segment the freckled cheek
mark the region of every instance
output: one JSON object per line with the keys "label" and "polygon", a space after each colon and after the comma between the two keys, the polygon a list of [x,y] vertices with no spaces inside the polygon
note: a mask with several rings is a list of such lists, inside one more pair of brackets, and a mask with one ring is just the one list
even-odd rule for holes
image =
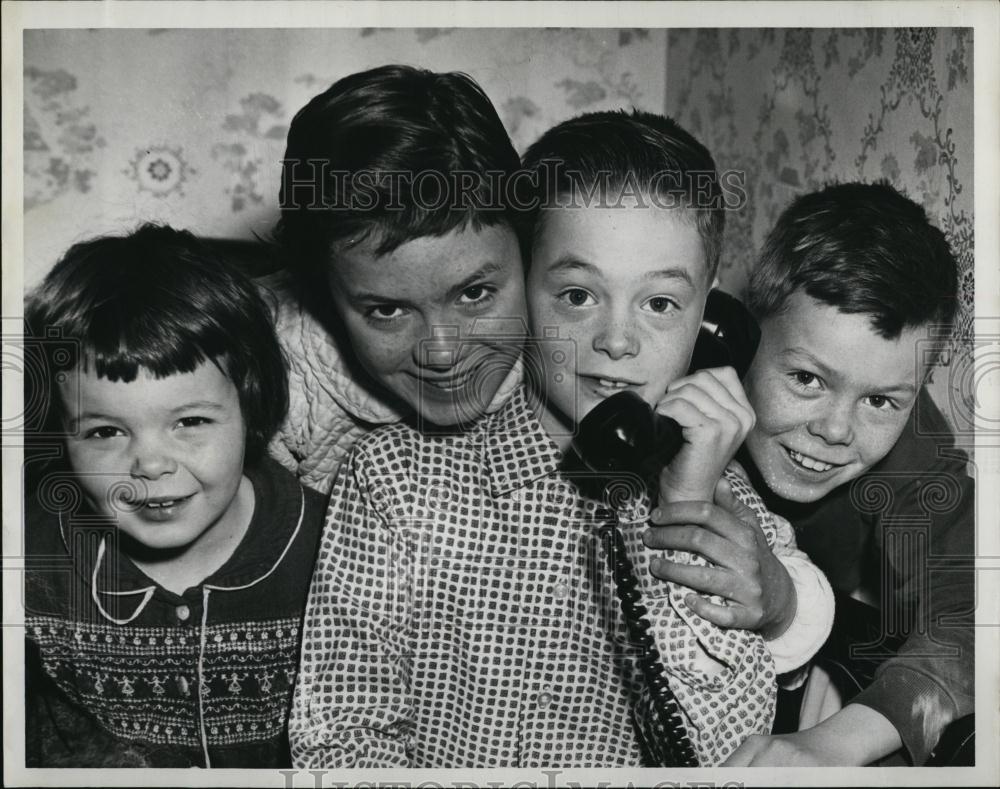
{"label": "freckled cheek", "polygon": [[753,391],[751,399],[757,418],[757,430],[768,435],[779,435],[792,431],[809,422],[817,405],[804,400],[788,392],[784,387],[776,386]]}
{"label": "freckled cheek", "polygon": [[547,403],[555,406],[557,410],[570,417],[573,421],[577,421],[582,417],[581,408],[585,411],[588,397],[585,393],[578,391],[578,380],[572,372],[564,367],[554,371],[550,370],[545,378],[544,395]]}
{"label": "freckled cheek", "polygon": [[568,322],[566,318],[553,309],[550,303],[548,294],[539,294],[530,301],[528,313],[531,332],[537,336],[541,336],[544,328],[559,328],[561,337],[563,334],[563,326]]}
{"label": "freckled cheek", "polygon": [[663,385],[663,390],[675,380],[687,374],[694,343],[694,333],[677,331],[668,333],[653,331],[639,331],[640,352],[643,366]]}
{"label": "freckled cheek", "polygon": [[397,371],[413,354],[414,340],[407,335],[399,334],[391,337],[375,336],[362,337],[354,346],[355,353],[362,364],[368,372],[376,376],[387,374]]}
{"label": "freckled cheek", "polygon": [[543,338],[543,331],[547,328],[553,328],[557,329],[558,342],[570,349],[570,357],[567,364],[571,369],[575,369],[575,362],[584,357],[592,347],[594,338],[598,331],[597,321],[586,316],[572,315],[563,316],[556,312],[550,312],[543,315],[536,313],[538,319],[533,321],[531,326],[532,334],[535,338]]}
{"label": "freckled cheek", "polygon": [[[453,327],[458,327],[458,336],[464,342],[483,345],[495,345],[499,344],[495,319],[509,317],[504,311],[495,311],[474,316],[462,315],[450,315],[440,319],[440,325],[447,328],[451,332]],[[503,326],[502,330],[507,331],[509,327]]]}

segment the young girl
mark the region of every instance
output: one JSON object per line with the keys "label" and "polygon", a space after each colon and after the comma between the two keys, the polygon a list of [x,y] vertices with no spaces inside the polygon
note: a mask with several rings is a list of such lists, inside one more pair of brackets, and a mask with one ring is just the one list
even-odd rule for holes
{"label": "young girl", "polygon": [[286,369],[268,312],[253,287],[186,232],[148,225],[127,236],[98,239],[73,246],[28,301],[28,327],[45,358],[52,414],[60,424],[63,468],[28,472],[37,484],[27,503],[26,538],[29,563],[26,585],[28,764],[34,766],[276,767],[288,764],[286,721],[299,653],[300,622],[316,551],[323,501],[263,453],[288,408]]}
{"label": "young girl", "polygon": [[[276,230],[289,270],[269,283],[275,299],[278,332],[290,367],[290,411],[269,452],[311,488],[329,493],[336,471],[356,441],[376,427],[409,418],[429,427],[450,429],[498,409],[520,380],[515,363],[523,339],[525,310],[521,248],[528,237],[507,185],[520,167],[519,158],[490,99],[468,75],[437,72],[405,66],[387,65],[343,77],[302,107],[291,123],[283,165],[280,222]],[[436,174],[445,199],[427,200],[421,186],[427,174]],[[487,354],[494,363],[470,376],[468,362]],[[510,349],[498,357],[491,353],[497,343]]]}

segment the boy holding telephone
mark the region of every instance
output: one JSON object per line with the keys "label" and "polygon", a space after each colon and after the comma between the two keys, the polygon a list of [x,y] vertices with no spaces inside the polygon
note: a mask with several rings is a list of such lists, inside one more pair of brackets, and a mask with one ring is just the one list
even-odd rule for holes
{"label": "boy holding telephone", "polygon": [[[706,149],[668,119],[648,114],[599,113],[567,121],[544,135],[524,157],[527,170],[539,174],[554,159],[600,203],[579,205],[564,200],[574,187],[562,180],[535,182],[539,204],[528,282],[529,312],[537,337],[558,326],[559,340],[541,341],[522,359],[527,381],[498,409],[460,431],[433,433],[404,423],[381,428],[358,441],[337,477],[305,621],[303,659],[289,726],[294,762],[307,767],[618,766],[662,764],[665,738],[687,739],[697,764],[718,764],[752,733],[767,733],[773,718],[776,672],[803,663],[828,632],[833,600],[818,571],[793,547],[789,525],[769,515],[746,481],[725,467],[753,424],[753,415],[731,368],[686,375],[718,255],[723,215],[714,163]],[[649,575],[659,560],[642,542],[656,487],[660,503],[720,500],[747,517],[727,527],[757,565],[753,585],[782,590],[768,600],[746,587],[734,607],[702,602],[679,585],[662,584]],[[629,390],[679,423],[686,443],[658,480],[626,475],[595,498],[584,492],[591,475],[569,471],[578,420],[610,395]],[[609,518],[618,526],[636,575],[678,715],[672,732],[664,731],[622,618],[600,531]],[[656,195],[655,173],[679,174],[682,194]],[[702,209],[694,194],[711,172],[714,208]],[[679,553],[669,555],[698,574],[709,569],[704,560]],[[712,620],[732,607],[740,629],[719,627]],[[669,207],[649,207],[652,195],[681,201]],[[794,597],[810,588],[817,600],[796,607]],[[629,179],[637,179],[638,191],[622,198]],[[502,354],[501,346],[482,345],[482,354]]]}

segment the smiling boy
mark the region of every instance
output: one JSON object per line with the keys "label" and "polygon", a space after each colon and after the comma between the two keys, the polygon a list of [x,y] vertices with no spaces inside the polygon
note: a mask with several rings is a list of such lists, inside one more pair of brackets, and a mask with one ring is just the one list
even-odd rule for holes
{"label": "smiling boy", "polygon": [[[564,463],[578,419],[612,393],[630,388],[682,424],[687,444],[658,485],[665,499],[712,498],[726,464],[752,424],[752,415],[733,370],[712,370],[685,377],[709,287],[722,228],[721,210],[694,210],[695,175],[716,172],[710,154],[674,122],[651,114],[599,113],[568,121],[547,133],[526,155],[526,169],[562,151],[566,165],[586,162],[590,151],[605,157],[616,191],[644,156],[660,170],[682,175],[683,203],[669,210],[625,201],[620,208],[545,206],[537,217],[529,278],[531,320],[537,333],[557,326],[560,343],[553,349],[544,341],[524,367],[537,372],[500,407],[460,432],[430,434],[405,424],[383,427],[360,440],[338,474],[305,624],[306,644],[290,727],[295,763],[307,767],[429,767],[630,766],[663,764],[666,735],[653,720],[638,663],[641,653],[629,643],[600,534],[612,506],[632,558],[680,714],[677,720],[702,765],[717,764],[751,733],[769,731],[774,705],[774,662],[763,637],[746,629],[718,627],[686,604],[686,589],[652,581],[642,538],[657,480],[632,480],[628,495],[612,503],[586,493]],[[763,527],[739,525],[763,566],[787,575],[767,543],[787,541],[743,480],[727,475],[734,496],[754,504]],[[787,630],[791,616],[787,602],[762,608],[755,627]],[[600,168],[584,174],[590,186],[601,177]],[[564,185],[552,184],[558,202]]]}
{"label": "smiling boy", "polygon": [[[636,201],[624,200],[618,207],[554,208],[541,212],[528,278],[529,308],[535,335],[552,326],[576,348],[575,368],[561,376],[553,374],[547,385],[542,422],[551,435],[572,435],[577,420],[600,402],[621,390],[631,390],[692,430],[703,428],[720,432],[706,440],[691,440],[670,468],[673,476],[687,480],[687,488],[671,492],[675,500],[710,500],[716,483],[740,438],[752,425],[752,414],[732,370],[709,373],[684,381],[699,328],[709,285],[704,244],[695,221],[680,213],[640,206]],[[684,475],[685,461],[701,473]],[[690,418],[698,411],[707,418]],[[687,459],[697,451],[702,457]]]}
{"label": "smiling boy", "polygon": [[[923,387],[936,358],[921,348],[930,327],[950,325],[955,311],[956,264],[943,234],[929,223],[923,209],[886,184],[847,183],[799,198],[784,212],[769,236],[751,280],[749,305],[761,323],[762,343],[744,384],[758,419],[740,456],[769,506],[795,524],[799,542],[842,595],[829,650],[842,649],[830,658],[841,663],[848,648],[859,648],[881,663],[868,687],[842,692],[849,705],[811,729],[773,738],[753,738],[733,758],[732,764],[868,764],[903,748],[909,764],[924,765],[947,724],[973,711],[973,579],[969,563],[974,554],[973,483],[966,473],[964,453],[955,449],[950,428]],[[857,605],[848,595],[882,608],[881,621],[872,632],[858,632]]]}

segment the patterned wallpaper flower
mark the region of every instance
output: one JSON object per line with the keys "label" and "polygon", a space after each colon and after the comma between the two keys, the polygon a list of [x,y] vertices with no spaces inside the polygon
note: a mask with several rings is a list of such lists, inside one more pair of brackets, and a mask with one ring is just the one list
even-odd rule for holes
{"label": "patterned wallpaper flower", "polygon": [[[967,363],[964,341],[971,336],[974,283],[972,208],[972,31],[964,29],[552,29],[365,28],[361,29],[291,29],[28,30],[24,36],[24,201],[25,283],[32,286],[72,242],[97,233],[114,232],[147,220],[170,222],[208,236],[244,238],[268,234],[276,218],[280,165],[288,122],[307,100],[344,74],[393,61],[472,74],[491,96],[519,151],[554,123],[584,111],[635,106],[674,115],[710,147],[722,168],[745,172],[748,205],[729,215],[721,275],[725,286],[738,294],[744,286],[754,253],[780,210],[796,195],[832,179],[887,178],[923,204],[949,237],[962,266],[962,305],[957,336],[941,365]],[[946,391],[945,375],[934,381],[939,402],[958,396],[971,409],[968,392]]]}
{"label": "patterned wallpaper flower", "polygon": [[97,173],[94,167],[94,155],[106,145],[93,120],[90,107],[79,103],[76,96],[77,78],[65,69],[26,66],[24,74],[25,109],[23,123],[23,142],[25,177],[24,201],[26,210],[66,193],[85,194],[91,190],[92,182]]}
{"label": "patterned wallpaper flower", "polygon": [[280,165],[288,125],[296,110],[334,81],[351,72],[395,61],[438,70],[462,70],[476,78],[492,99],[520,151],[551,125],[582,111],[633,106],[662,111],[665,97],[666,32],[640,29],[363,29],[133,30],[27,30],[24,50],[25,284],[33,285],[72,242],[97,233],[117,231],[147,219],[168,222],[209,236],[244,238],[268,234],[276,218]]}
{"label": "patterned wallpaper flower", "polygon": [[973,413],[969,387],[959,386],[960,370],[970,365],[974,299],[972,30],[964,29],[690,29],[669,31],[666,109],[713,151],[720,168],[745,172],[748,201],[741,210],[729,213],[720,275],[724,286],[738,295],[745,287],[755,254],[782,209],[797,195],[834,181],[887,179],[923,206],[949,240],[960,266],[960,304],[956,331],[934,375],[931,390],[947,416],[957,423]]}

